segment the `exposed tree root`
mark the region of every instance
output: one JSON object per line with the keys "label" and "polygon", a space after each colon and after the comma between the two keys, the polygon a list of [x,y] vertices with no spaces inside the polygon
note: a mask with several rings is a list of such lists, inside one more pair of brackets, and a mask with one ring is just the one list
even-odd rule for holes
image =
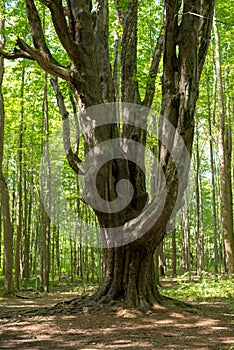
{"label": "exposed tree root", "polygon": [[32,317],[39,316],[67,315],[84,313],[86,314],[100,311],[106,309],[111,310],[115,312],[120,309],[124,309],[133,310],[146,314],[150,314],[165,309],[186,309],[190,312],[197,313],[197,307],[194,306],[188,303],[170,298],[169,297],[161,296],[160,303],[155,300],[148,301],[144,299],[142,299],[137,307],[131,303],[127,300],[122,299],[112,300],[107,296],[103,297],[99,300],[96,300],[95,294],[91,296],[85,296],[77,297],[73,299],[60,302],[51,307],[35,308],[37,309],[14,311],[16,310],[5,312],[1,314],[1,318],[12,318],[19,319]]}

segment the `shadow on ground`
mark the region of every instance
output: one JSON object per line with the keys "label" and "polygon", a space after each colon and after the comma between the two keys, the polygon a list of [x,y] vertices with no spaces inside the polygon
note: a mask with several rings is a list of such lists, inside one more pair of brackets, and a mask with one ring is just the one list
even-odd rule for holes
{"label": "shadow on ground", "polygon": [[[85,308],[82,313],[76,313],[69,315],[37,316],[30,317],[22,315],[22,311],[37,306],[44,306],[45,301],[39,300],[15,300],[3,301],[0,308],[0,349],[44,349],[79,349],[84,350],[107,349],[125,350],[132,349],[138,350],[157,349],[166,349],[191,350],[195,349],[206,350],[217,350],[234,349],[234,342],[229,305],[224,302],[196,303],[193,308],[171,308],[159,307],[155,312],[145,315],[137,311],[125,309],[121,307],[92,312]],[[9,307],[9,313],[14,310],[15,318],[4,318]],[[52,301],[56,302],[59,300],[47,299],[47,305],[51,305]],[[19,313],[15,313],[19,306]]]}

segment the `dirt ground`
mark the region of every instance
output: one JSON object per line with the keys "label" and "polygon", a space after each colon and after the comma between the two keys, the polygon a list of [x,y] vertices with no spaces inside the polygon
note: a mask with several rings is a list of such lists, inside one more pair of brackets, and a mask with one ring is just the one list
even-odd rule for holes
{"label": "dirt ground", "polygon": [[27,294],[26,299],[19,298],[5,299],[0,299],[0,349],[58,349],[79,349],[84,350],[107,349],[126,350],[130,349],[143,350],[152,349],[209,350],[234,349],[234,331],[232,327],[230,312],[230,305],[224,301],[220,302],[193,303],[193,307],[176,307],[172,305],[165,307],[160,307],[153,313],[144,314],[138,311],[125,309],[120,305],[116,305],[110,308],[97,311],[91,311],[86,307],[79,313],[37,316],[28,316],[24,311],[36,308],[45,308],[45,306],[51,306],[62,300],[66,300],[76,297],[76,293],[56,293],[45,296],[35,296],[35,294]]}

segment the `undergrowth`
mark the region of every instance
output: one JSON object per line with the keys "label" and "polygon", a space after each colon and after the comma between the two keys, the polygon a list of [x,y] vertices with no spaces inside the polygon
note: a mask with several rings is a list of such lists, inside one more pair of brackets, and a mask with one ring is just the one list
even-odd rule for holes
{"label": "undergrowth", "polygon": [[226,276],[214,276],[205,274],[201,276],[195,280],[189,280],[187,275],[179,276],[177,278],[173,283],[173,284],[169,286],[166,279],[162,281],[162,285],[160,289],[161,294],[176,299],[186,301],[209,301],[213,300],[220,301],[225,300],[229,301],[232,305],[232,310],[234,314],[234,279]]}

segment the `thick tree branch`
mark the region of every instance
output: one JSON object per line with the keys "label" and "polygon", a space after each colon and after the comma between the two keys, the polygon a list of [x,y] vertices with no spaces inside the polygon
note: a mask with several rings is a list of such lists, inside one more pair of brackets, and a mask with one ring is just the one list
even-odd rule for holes
{"label": "thick tree branch", "polygon": [[77,108],[76,102],[73,95],[72,90],[70,94],[70,99],[73,111],[74,120],[75,124],[76,136],[76,143],[74,148],[74,152],[78,157],[79,151],[79,144],[80,128],[78,119]]}
{"label": "thick tree branch", "polygon": [[138,0],[127,1],[126,8],[127,6],[128,11],[120,12],[119,9],[123,6],[121,1],[117,1],[117,10],[119,11],[120,21],[123,27],[122,44],[121,60],[122,72],[122,101],[127,102],[140,104],[140,96],[139,92],[138,83],[136,79],[137,67],[137,31],[138,9]]}
{"label": "thick tree branch", "polygon": [[[36,7],[33,0],[25,0],[27,15],[31,30],[32,37],[35,48],[32,48],[20,38],[18,38],[16,44],[19,48],[15,48],[14,52],[11,53],[1,50],[0,55],[8,59],[12,59],[23,58],[34,60],[47,72],[52,75],[55,75],[64,79],[70,81],[80,78],[79,74],[77,72],[73,72],[59,64],[53,57],[45,41],[44,34],[40,18]],[[47,5],[52,2],[47,1]]]}
{"label": "thick tree branch", "polygon": [[21,58],[29,59],[30,60],[34,60],[29,54],[20,50],[16,48],[15,48],[13,52],[9,52],[2,50],[0,50],[0,56],[10,60]]}
{"label": "thick tree branch", "polygon": [[[71,75],[73,74],[73,78],[82,81],[81,77],[78,72],[74,70],[72,74],[69,70],[59,64],[53,57],[45,41],[44,34],[40,18],[37,9],[35,5],[34,0],[25,0],[27,15],[29,22],[34,45],[35,49],[39,51],[40,55],[36,54],[36,51],[32,49],[30,54],[38,63],[41,67],[49,73],[70,81],[71,81]],[[55,29],[60,40],[65,49],[72,60],[76,67],[80,57],[78,47],[72,39],[68,27],[64,13],[64,11],[61,0],[55,1],[49,1],[41,0],[41,2],[45,4],[50,9]],[[29,47],[28,45],[26,52],[30,51]]]}
{"label": "thick tree branch", "polygon": [[109,17],[108,0],[97,0],[96,3],[95,20],[96,18],[95,25],[95,33],[94,31],[96,45],[97,47],[97,51],[99,71],[100,80],[102,89],[102,97],[104,101],[113,102],[114,100],[114,85],[113,81],[110,61],[109,46]]}
{"label": "thick tree branch", "polygon": [[154,53],[154,54],[150,68],[148,77],[147,81],[145,97],[143,103],[144,106],[150,108],[152,104],[154,96],[155,90],[155,83],[158,71],[158,69],[163,50],[164,37],[162,33],[161,33],[158,38]]}
{"label": "thick tree branch", "polygon": [[[61,0],[54,1],[40,0],[40,1],[48,7],[51,13],[53,23],[57,34],[61,42],[61,43],[71,59],[74,64],[76,64],[80,61],[81,57],[79,48],[75,41],[73,39],[67,23],[64,11],[64,8]],[[72,15],[70,10],[70,6],[68,6],[69,8],[69,17],[71,18]],[[68,1],[68,4],[70,4],[70,1]]]}
{"label": "thick tree branch", "polygon": [[[175,80],[177,59],[176,54],[176,47],[177,41],[176,43],[177,38],[176,38],[178,30],[178,14],[181,4],[181,0],[167,0],[166,3],[167,16],[165,34],[164,57],[164,67],[163,86],[163,90],[167,89],[172,93],[176,92]],[[171,121],[175,120],[178,118],[172,114]]]}
{"label": "thick tree branch", "polygon": [[32,48],[20,38],[18,38],[16,44],[21,50],[22,53],[28,57],[25,58],[30,58],[38,63],[40,67],[44,69],[47,72],[52,75],[55,75],[64,79],[68,81],[73,81],[71,80],[75,78],[72,71],[66,68],[59,64],[56,60],[51,57],[46,58],[42,56],[40,51],[38,49]]}
{"label": "thick tree branch", "polygon": [[[16,48],[13,53],[6,52],[2,50],[0,53],[4,58],[11,59],[24,58],[34,60],[38,63],[40,67],[50,74],[55,75],[69,81],[81,79],[80,78],[79,74],[68,69],[58,63],[53,57],[45,41],[44,34],[40,18],[36,7],[33,0],[25,0],[27,15],[31,30],[31,33],[35,49],[31,47],[26,43],[22,39],[18,38],[16,44],[20,49]],[[46,1],[47,5],[52,2]]]}
{"label": "thick tree branch", "polygon": [[28,19],[31,31],[34,47],[40,51],[41,55],[47,59],[47,60],[51,60],[52,56],[48,47],[45,41],[44,34],[40,18],[36,7],[33,0],[25,0],[27,17]]}
{"label": "thick tree branch", "polygon": [[69,81],[74,81],[72,80],[78,79],[78,74],[59,64],[56,60],[52,58],[49,60],[42,56],[39,50],[31,47],[26,43],[22,39],[18,38],[16,44],[20,49],[16,47],[13,52],[8,52],[4,50],[0,50],[0,56],[10,60],[21,58],[32,60],[37,62],[40,67],[48,73]]}
{"label": "thick tree branch", "polygon": [[200,11],[199,11],[202,16],[200,21],[199,34],[199,39],[198,60],[199,64],[198,68],[198,72],[199,76],[200,77],[204,63],[208,48],[209,44],[210,38],[211,29],[213,21],[214,9],[213,1],[207,1],[205,6],[200,5]]}
{"label": "thick tree branch", "polygon": [[69,115],[66,109],[63,96],[60,90],[57,80],[58,79],[54,77],[50,80],[52,85],[55,92],[56,97],[63,123],[63,136],[64,150],[65,150],[68,161],[71,167],[77,174],[84,175],[84,171],[81,167],[80,162],[81,164],[81,161],[76,153],[73,152],[70,139],[70,128]]}

